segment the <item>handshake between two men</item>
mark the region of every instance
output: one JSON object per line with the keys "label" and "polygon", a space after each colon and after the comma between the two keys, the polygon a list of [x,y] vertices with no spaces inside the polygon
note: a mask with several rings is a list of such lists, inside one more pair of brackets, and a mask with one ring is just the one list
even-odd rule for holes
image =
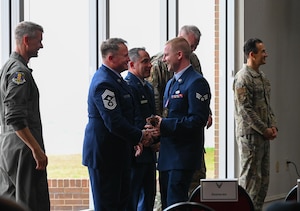
{"label": "handshake between two men", "polygon": [[141,155],[143,151],[143,147],[151,147],[154,151],[158,151],[159,147],[159,143],[153,144],[159,137],[160,135],[160,124],[162,119],[160,116],[156,116],[152,115],[146,119],[146,124],[143,129],[142,132],[143,133],[141,142],[139,142],[139,144],[135,146],[135,156],[137,157]]}

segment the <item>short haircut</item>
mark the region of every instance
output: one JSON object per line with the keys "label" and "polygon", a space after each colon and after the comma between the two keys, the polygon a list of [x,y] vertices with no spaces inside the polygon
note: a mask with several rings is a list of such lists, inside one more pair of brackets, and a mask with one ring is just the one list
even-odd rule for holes
{"label": "short haircut", "polygon": [[190,59],[191,51],[191,49],[188,42],[187,41],[187,40],[182,37],[177,37],[172,39],[168,41],[167,41],[166,45],[171,45],[172,51],[182,51],[184,56],[186,59]]}
{"label": "short haircut", "polygon": [[129,50],[128,54],[131,61],[135,62],[136,61],[140,58],[140,56],[139,52],[141,51],[145,51],[145,48],[143,47],[136,47],[138,48],[133,48]]}
{"label": "short haircut", "polygon": [[100,50],[101,49],[102,58],[105,58],[109,53],[113,53],[113,54],[117,52],[119,50],[120,44],[124,44],[126,45],[127,43],[128,42],[121,38],[110,38],[102,42],[101,46]]}
{"label": "short haircut", "polygon": [[22,41],[23,36],[27,35],[28,37],[32,38],[36,36],[36,32],[39,31],[44,32],[43,27],[35,23],[28,21],[23,21],[18,24],[15,30],[15,38],[17,43],[21,43]]}
{"label": "short haircut", "polygon": [[189,34],[191,33],[194,34],[195,37],[198,41],[199,42],[201,35],[201,33],[199,29],[197,29],[199,28],[193,25],[185,25],[181,27],[180,32],[183,32],[188,35]]}
{"label": "short haircut", "polygon": [[259,43],[263,43],[260,39],[256,38],[251,38],[247,40],[244,44],[243,50],[244,52],[245,57],[249,58],[248,57],[250,52],[257,53],[258,51],[256,44]]}

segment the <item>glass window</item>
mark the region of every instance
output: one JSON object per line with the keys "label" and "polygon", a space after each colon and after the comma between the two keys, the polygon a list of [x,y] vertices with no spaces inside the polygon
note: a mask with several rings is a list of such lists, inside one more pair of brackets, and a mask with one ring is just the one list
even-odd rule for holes
{"label": "glass window", "polygon": [[81,153],[84,130],[87,120],[87,95],[89,83],[89,53],[88,49],[89,45],[89,39],[88,35],[89,29],[89,18],[88,14],[89,5],[89,1],[73,0],[53,0],[49,1],[31,0],[25,0],[25,20],[29,20],[37,23],[43,26],[44,30],[43,41],[44,48],[40,50],[38,58],[32,58],[29,64],[33,70],[33,74],[40,90],[41,115],[43,124],[44,139],[46,147],[47,154],[76,154]]}
{"label": "glass window", "polygon": [[1,68],[4,63],[5,63],[9,56],[11,47],[11,39],[10,24],[12,20],[9,19],[9,15],[15,15],[14,11],[11,12],[14,14],[10,14],[9,7],[9,2],[7,1],[0,1],[0,32],[1,30],[0,39],[0,62]]}
{"label": "glass window", "polygon": [[148,52],[149,52],[150,56],[155,54],[162,50],[160,47],[160,10],[159,8],[160,0],[152,0],[148,1],[134,0],[123,1],[115,0],[110,0],[110,37],[119,37],[125,39],[128,43],[128,48],[139,47],[145,47]]}
{"label": "glass window", "polygon": [[[179,28],[184,25],[194,25],[198,27],[202,35],[200,39],[199,45],[195,51],[201,63],[202,71],[204,76],[208,81],[210,85],[212,96],[211,109],[214,114],[214,92],[215,62],[215,12],[214,10],[215,6],[215,1],[184,0],[179,0]],[[214,147],[214,123],[212,127],[205,131],[206,132],[205,139],[205,147]],[[213,118],[215,122],[215,117],[213,117]],[[186,15],[191,14],[193,15]]]}

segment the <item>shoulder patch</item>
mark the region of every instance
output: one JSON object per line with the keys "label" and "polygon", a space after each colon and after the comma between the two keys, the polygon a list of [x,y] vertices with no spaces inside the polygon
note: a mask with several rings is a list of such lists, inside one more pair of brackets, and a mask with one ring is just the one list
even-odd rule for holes
{"label": "shoulder patch", "polygon": [[108,110],[112,110],[116,108],[117,104],[115,97],[115,96],[114,92],[111,91],[106,89],[102,95],[101,94],[103,102],[105,108],[110,109]]}
{"label": "shoulder patch", "polygon": [[208,94],[202,95],[200,93],[196,93],[196,98],[200,100],[201,101],[205,101],[209,99],[209,98]]}
{"label": "shoulder patch", "polygon": [[18,85],[24,84],[26,82],[25,75],[23,72],[15,72],[14,75],[13,79],[12,77],[12,82]]}

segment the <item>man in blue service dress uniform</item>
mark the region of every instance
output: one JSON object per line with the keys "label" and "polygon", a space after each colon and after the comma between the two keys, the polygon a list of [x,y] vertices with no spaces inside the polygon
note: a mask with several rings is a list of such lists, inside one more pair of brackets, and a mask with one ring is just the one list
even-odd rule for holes
{"label": "man in blue service dress uniform", "polygon": [[203,152],[203,138],[204,128],[208,120],[211,95],[209,85],[205,78],[200,74],[196,72],[190,63],[190,59],[191,49],[187,41],[181,37],[177,37],[167,42],[164,49],[164,54],[163,61],[166,62],[169,71],[174,72],[174,77],[168,81],[164,94],[163,105],[164,105],[163,118],[157,116],[161,135],[160,142],[160,151],[158,161],[159,178],[162,202],[163,209],[175,203],[188,200],[188,192],[192,177],[196,169],[200,169]]}
{"label": "man in blue service dress uniform", "polygon": [[141,141],[146,142],[146,138],[148,133],[134,126],[135,108],[133,96],[130,88],[120,75],[121,72],[127,69],[129,60],[128,51],[125,40],[118,38],[112,38],[105,41],[101,44],[101,50],[103,65],[96,71],[91,82],[88,97],[88,114],[89,120],[86,127],[83,148],[83,164],[88,167],[94,202],[95,211],[125,211],[129,199],[130,177],[130,171],[133,149],[134,145],[138,152],[140,153]]}
{"label": "man in blue service dress uniform", "polygon": [[[156,153],[154,149],[155,143],[153,145],[143,148],[143,153],[138,157],[134,157],[131,174],[131,194],[127,211],[153,211],[156,191]],[[145,48],[133,48],[129,50],[129,55],[130,61],[128,66],[129,70],[125,79],[130,87],[132,88],[133,94],[136,101],[137,108],[139,111],[141,120],[136,123],[139,128],[143,129],[146,123],[146,119],[155,113],[155,105],[153,88],[149,82],[143,79],[149,77],[151,68],[150,56],[149,55]]]}

